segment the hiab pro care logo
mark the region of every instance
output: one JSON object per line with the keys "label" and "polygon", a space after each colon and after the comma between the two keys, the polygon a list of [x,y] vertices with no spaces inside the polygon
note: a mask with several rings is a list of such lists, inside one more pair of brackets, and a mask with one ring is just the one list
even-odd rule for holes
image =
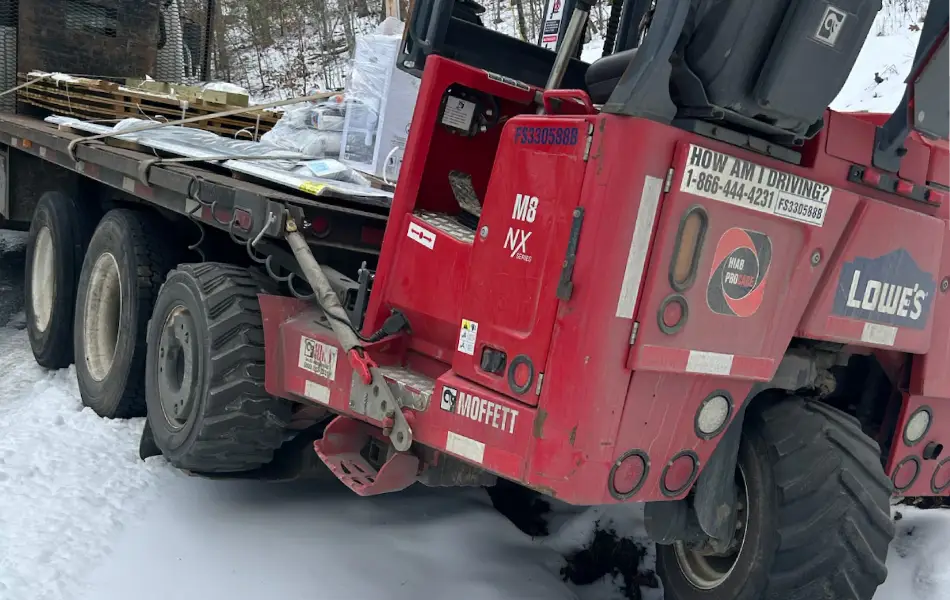
{"label": "hiab pro care logo", "polygon": [[757,311],[763,300],[771,258],[772,248],[770,238],[764,234],[739,228],[731,228],[724,233],[717,244],[710,278],[707,288],[707,304],[713,312],[724,315],[743,317],[749,317]]}

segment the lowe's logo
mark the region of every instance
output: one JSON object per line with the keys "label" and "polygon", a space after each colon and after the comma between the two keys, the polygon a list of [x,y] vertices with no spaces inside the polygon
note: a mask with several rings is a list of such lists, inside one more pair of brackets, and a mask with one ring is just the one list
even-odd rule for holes
{"label": "lowe's logo", "polygon": [[838,283],[833,306],[833,313],[846,317],[865,320],[889,325],[925,329],[937,285],[932,275],[921,270],[907,251],[901,248],[875,259],[858,257],[844,265]]}

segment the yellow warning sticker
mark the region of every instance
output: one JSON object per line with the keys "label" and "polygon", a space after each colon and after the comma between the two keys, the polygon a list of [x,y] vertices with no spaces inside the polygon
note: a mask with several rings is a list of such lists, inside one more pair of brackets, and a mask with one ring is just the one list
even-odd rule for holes
{"label": "yellow warning sticker", "polygon": [[314,195],[318,195],[326,186],[325,184],[320,184],[308,181],[303,183],[299,186],[300,190]]}
{"label": "yellow warning sticker", "polygon": [[458,346],[458,351],[462,352],[469,355],[474,355],[478,328],[478,323],[467,319],[463,319],[461,324],[460,335]]}

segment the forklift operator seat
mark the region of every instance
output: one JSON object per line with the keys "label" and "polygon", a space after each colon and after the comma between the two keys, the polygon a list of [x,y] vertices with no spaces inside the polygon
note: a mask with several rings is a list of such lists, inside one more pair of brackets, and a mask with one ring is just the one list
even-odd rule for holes
{"label": "forklift operator seat", "polygon": [[[772,133],[789,133],[793,138],[810,137],[820,129],[822,115],[844,85],[881,4],[880,0],[688,0],[658,0],[658,4],[665,2],[690,1],[688,16],[671,57],[670,96],[677,108],[677,116],[721,120]],[[590,66],[585,77],[591,100],[598,105],[607,102],[627,67],[637,56],[636,48],[599,59]]]}

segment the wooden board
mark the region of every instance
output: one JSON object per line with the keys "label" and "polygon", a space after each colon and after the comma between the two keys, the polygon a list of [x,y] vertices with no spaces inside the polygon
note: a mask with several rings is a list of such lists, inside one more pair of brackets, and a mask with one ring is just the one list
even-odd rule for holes
{"label": "wooden board", "polygon": [[[74,78],[68,81],[39,81],[17,92],[21,102],[51,111],[56,114],[88,120],[115,121],[131,117],[162,121],[171,121],[245,107],[216,103],[204,98],[185,99],[148,91],[144,89],[133,89],[110,81]],[[190,127],[202,129],[226,136],[253,139],[272,129],[280,117],[279,113],[258,110],[226,117],[218,117],[185,125]],[[25,82],[31,78],[20,74],[20,81]]]}

